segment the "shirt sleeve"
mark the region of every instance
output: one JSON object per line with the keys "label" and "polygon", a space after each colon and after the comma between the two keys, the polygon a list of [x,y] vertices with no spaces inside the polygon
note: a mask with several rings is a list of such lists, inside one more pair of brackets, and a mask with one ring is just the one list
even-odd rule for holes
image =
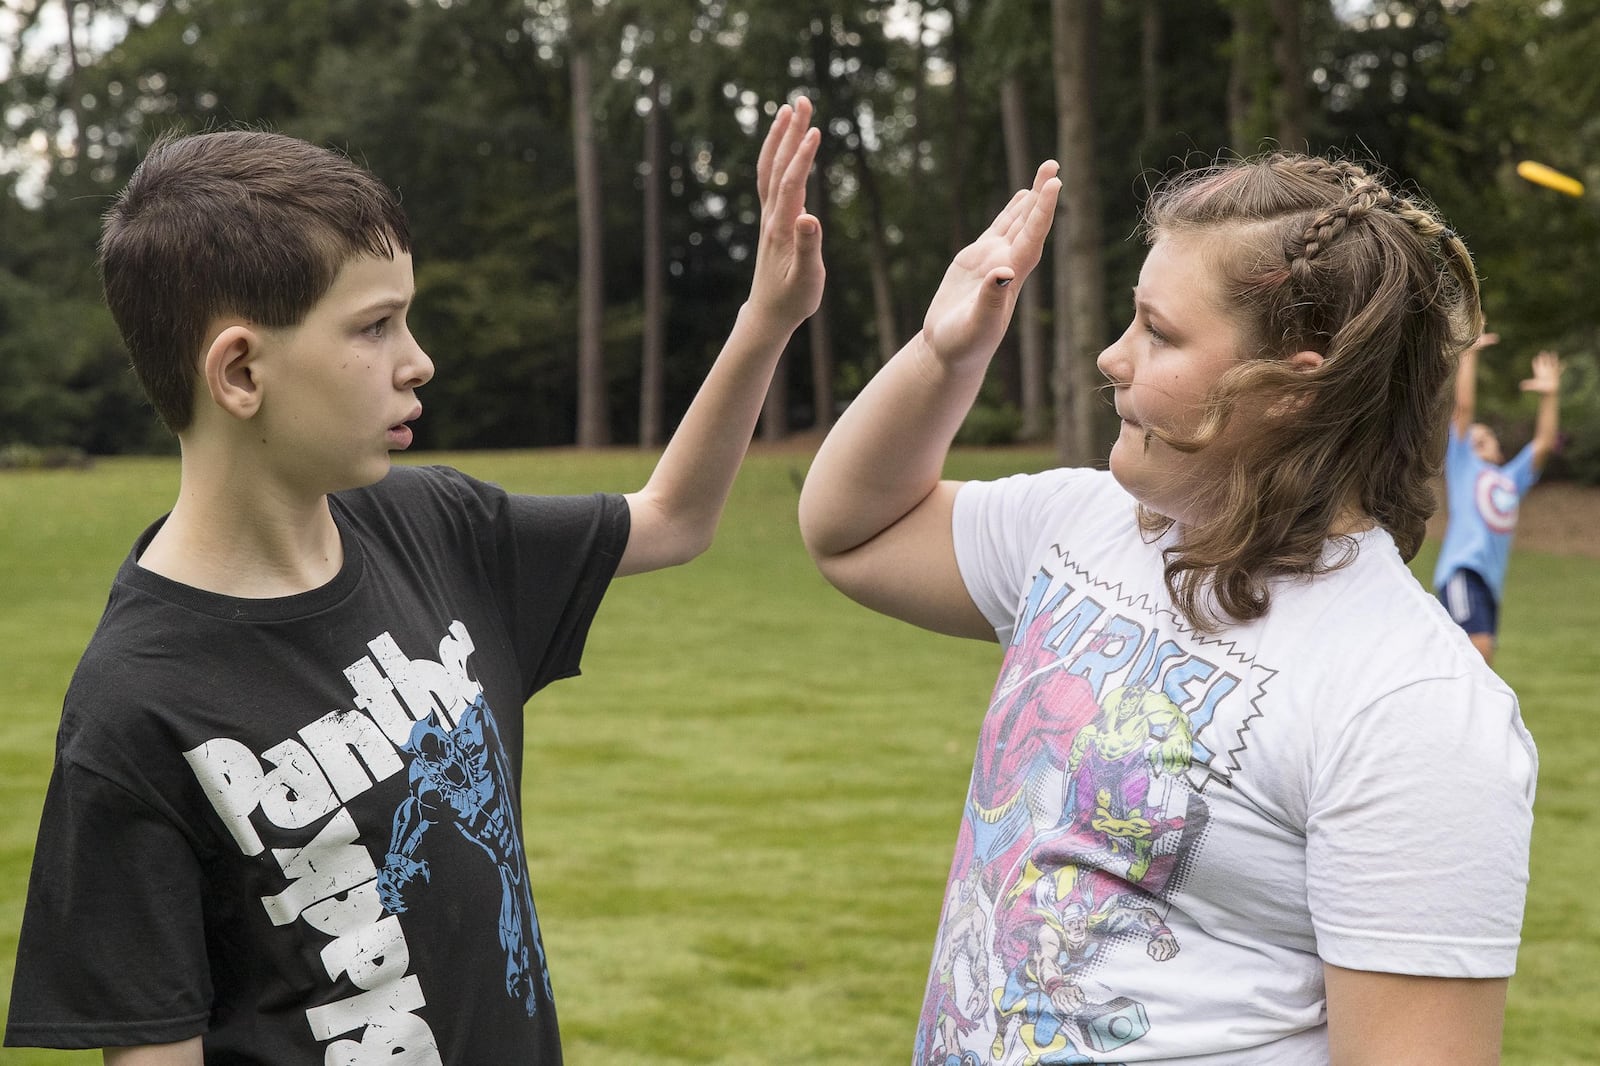
{"label": "shirt sleeve", "polygon": [[511,633],[525,684],[524,699],[551,682],[577,674],[588,631],[627,544],[631,521],[625,499],[616,493],[562,496],[515,495],[456,471],[448,471],[459,487],[495,597]]}
{"label": "shirt sleeve", "polygon": [[1503,469],[1504,473],[1513,480],[1519,496],[1526,493],[1540,479],[1540,472],[1534,461],[1534,448],[1531,443],[1523,447]]}
{"label": "shirt sleeve", "polygon": [[1386,696],[1357,716],[1341,736],[1313,785],[1307,827],[1307,892],[1319,953],[1326,962],[1352,969],[1446,977],[1488,978],[1508,976],[1514,971],[1526,893],[1537,757],[1510,691],[1469,675],[1418,682]]}
{"label": "shirt sleeve", "polygon": [[5,1043],[60,1048],[91,1048],[177,1042],[206,1032],[212,994],[205,947],[202,869],[186,837],[162,815],[111,781],[59,757],[46,794],[18,950]]}
{"label": "shirt sleeve", "polygon": [[1064,468],[1033,474],[1018,474],[1000,480],[967,482],[959,489],[953,506],[952,533],[959,572],[974,602],[994,628],[1002,646],[1010,642],[1018,609],[1042,540],[1055,534],[1070,504],[1081,510],[1093,507],[1084,497],[1100,480],[1109,481],[1111,476],[1084,469]]}

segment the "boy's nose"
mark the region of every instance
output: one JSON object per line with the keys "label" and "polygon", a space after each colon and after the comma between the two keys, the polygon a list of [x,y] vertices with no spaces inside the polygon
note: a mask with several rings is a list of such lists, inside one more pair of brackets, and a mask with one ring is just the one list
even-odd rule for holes
{"label": "boy's nose", "polygon": [[415,388],[427,383],[434,376],[435,370],[433,362],[426,352],[412,339],[414,351],[410,358],[403,364],[402,375],[404,387]]}

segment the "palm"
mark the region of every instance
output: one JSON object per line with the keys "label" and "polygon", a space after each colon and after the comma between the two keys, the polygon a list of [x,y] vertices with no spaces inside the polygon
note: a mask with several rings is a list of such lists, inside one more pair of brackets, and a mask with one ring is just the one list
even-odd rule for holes
{"label": "palm", "polygon": [[752,288],[752,301],[786,321],[797,324],[815,312],[820,303],[825,276],[816,219],[805,212],[806,184],[821,136],[809,126],[812,110],[809,100],[801,96],[792,107],[782,107],[763,144],[757,169],[761,224]]}
{"label": "palm", "polygon": [[1521,382],[1521,388],[1525,391],[1546,395],[1555,394],[1559,389],[1561,366],[1559,358],[1553,352],[1541,352],[1534,358],[1532,368],[1533,376]]}
{"label": "palm", "polygon": [[1020,286],[1038,262],[1053,218],[1060,184],[1053,161],[1039,167],[1033,187],[1017,193],[983,234],[961,251],[950,264],[924,318],[925,340],[942,359],[951,363],[993,352],[1007,328]]}
{"label": "palm", "polygon": [[[1018,270],[1013,258],[1011,242],[991,229],[957,255],[948,268],[929,306],[924,324],[925,335],[938,352],[956,354],[994,347],[1005,329],[1006,319],[978,314],[978,301],[987,278],[998,268],[1011,268],[1017,276],[1024,276],[1028,270]],[[1008,304],[1015,299],[1014,294],[1008,294]]]}

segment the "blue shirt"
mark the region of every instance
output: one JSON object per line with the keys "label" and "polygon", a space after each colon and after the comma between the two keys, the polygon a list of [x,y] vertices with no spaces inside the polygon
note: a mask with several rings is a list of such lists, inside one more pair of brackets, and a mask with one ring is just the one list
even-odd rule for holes
{"label": "blue shirt", "polygon": [[1433,577],[1435,589],[1442,588],[1457,570],[1468,569],[1478,573],[1490,588],[1497,601],[1501,598],[1512,538],[1518,518],[1520,499],[1539,478],[1531,442],[1503,467],[1482,459],[1475,454],[1466,435],[1460,434],[1452,424],[1445,466],[1448,524]]}

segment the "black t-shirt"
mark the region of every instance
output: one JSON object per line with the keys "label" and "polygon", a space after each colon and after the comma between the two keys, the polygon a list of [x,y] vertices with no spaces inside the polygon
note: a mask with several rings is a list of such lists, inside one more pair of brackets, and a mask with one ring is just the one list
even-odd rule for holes
{"label": "black t-shirt", "polygon": [[201,592],[142,569],[135,562],[157,527],[146,532],[118,573],[105,613],[69,687],[33,866],[5,1043],[72,1048],[174,1042],[204,1033],[207,1064],[436,1063],[560,1063],[559,1036],[521,839],[522,704],[548,682],[576,674],[587,630],[628,538],[628,508],[621,496],[515,497],[447,468],[396,468],[380,484],[330,499],[346,553],[339,575],[323,588],[276,600],[237,599]]}

